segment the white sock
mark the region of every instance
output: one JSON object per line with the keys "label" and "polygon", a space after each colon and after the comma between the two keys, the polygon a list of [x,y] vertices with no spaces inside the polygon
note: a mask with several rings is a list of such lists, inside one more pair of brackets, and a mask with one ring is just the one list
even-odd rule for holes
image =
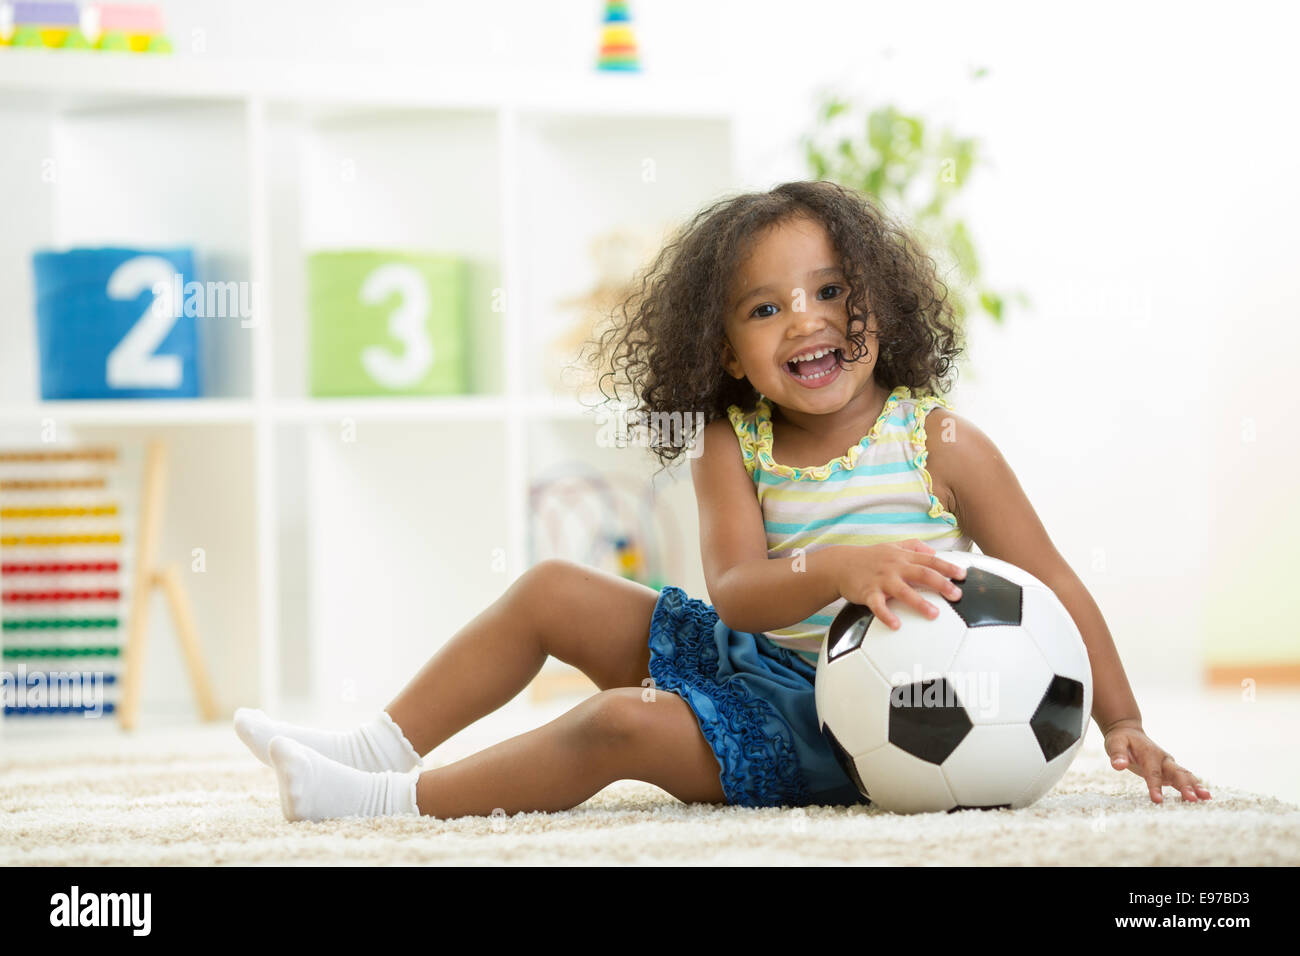
{"label": "white sock", "polygon": [[363,771],[373,772],[390,771],[405,772],[421,766],[421,758],[396,724],[384,710],[375,719],[351,731],[343,732],[322,731],[273,720],[260,710],[239,707],[234,714],[234,726],[238,736],[263,763],[271,764],[268,749],[270,740],[277,736],[289,737],[340,764]]}
{"label": "white sock", "polygon": [[282,811],[288,821],[319,820],[343,817],[367,817],[387,815],[419,815],[416,799],[416,783],[419,773],[367,772],[342,765],[287,737],[274,737],[268,747],[271,764],[277,775]]}

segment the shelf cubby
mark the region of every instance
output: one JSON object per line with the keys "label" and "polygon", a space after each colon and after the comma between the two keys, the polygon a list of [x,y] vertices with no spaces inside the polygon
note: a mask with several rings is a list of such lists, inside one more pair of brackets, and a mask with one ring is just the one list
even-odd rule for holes
{"label": "shelf cubby", "polygon": [[[563,301],[583,298],[601,278],[592,242],[617,230],[633,231],[651,246],[673,225],[736,183],[733,116],[725,91],[663,76],[527,76],[380,65],[361,77],[310,65],[287,71],[263,64],[6,50],[0,56],[0,124],[8,140],[0,159],[13,213],[0,233],[0,280],[9,292],[0,313],[0,441],[35,442],[52,423],[62,440],[166,438],[174,451],[162,558],[188,561],[193,547],[207,548],[208,571],[191,576],[200,636],[223,715],[242,705],[300,712],[305,702],[337,715],[380,708],[445,640],[500,595],[529,565],[530,485],[562,461],[584,461],[666,504],[670,581],[701,591],[694,503],[686,467],[651,481],[655,463],[644,447],[600,448],[595,414],[557,384],[557,341],[591,316]],[[253,318],[201,320],[205,396],[191,400],[41,401],[38,387],[31,254],[38,247],[107,244],[192,244],[205,277],[250,284]],[[468,301],[469,387],[462,395],[316,397],[310,387],[307,257],[316,250],[419,249],[461,256],[471,263]],[[192,711],[166,618],[157,611],[144,715]]]}

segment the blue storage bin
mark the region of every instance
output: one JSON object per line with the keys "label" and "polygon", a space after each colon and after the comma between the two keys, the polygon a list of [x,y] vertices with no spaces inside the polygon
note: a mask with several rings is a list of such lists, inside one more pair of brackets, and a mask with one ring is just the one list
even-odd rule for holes
{"label": "blue storage bin", "polygon": [[[196,280],[192,250],[185,248],[151,250],[123,248],[83,248],[59,252],[41,251],[34,254],[35,290],[41,393],[44,399],[165,398],[197,397],[199,393],[196,316],[184,314],[185,285]],[[155,307],[155,283],[167,285],[163,307]]]}

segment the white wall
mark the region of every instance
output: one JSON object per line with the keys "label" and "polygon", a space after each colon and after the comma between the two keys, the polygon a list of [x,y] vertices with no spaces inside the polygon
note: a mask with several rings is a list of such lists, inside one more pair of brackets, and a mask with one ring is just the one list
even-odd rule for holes
{"label": "white wall", "polygon": [[[1291,653],[1297,600],[1279,557],[1300,526],[1288,499],[1300,457],[1286,430],[1298,406],[1289,382],[1300,339],[1294,270],[1298,139],[1288,92],[1300,87],[1292,46],[1295,29],[1274,4],[1237,3],[1208,15],[1185,5],[1094,3],[1084,8],[1029,4],[767,2],[661,0],[631,4],[647,68],[727,77],[736,83],[748,121],[741,151],[747,185],[760,187],[807,175],[794,144],[811,116],[811,92],[824,83],[918,112],[980,138],[992,164],[974,177],[966,210],[992,284],[1026,291],[1033,308],[1011,312],[1004,330],[979,322],[954,402],[994,438],[1012,463],[1054,540],[1099,601],[1135,684],[1193,680],[1204,643],[1211,658],[1273,659]],[[180,49],[199,37],[207,55],[366,62],[437,57],[444,62],[490,62],[566,72],[585,72],[594,56],[600,3],[335,3],[175,0],[165,5]],[[970,66],[989,67],[989,76],[973,86],[966,77]]]}

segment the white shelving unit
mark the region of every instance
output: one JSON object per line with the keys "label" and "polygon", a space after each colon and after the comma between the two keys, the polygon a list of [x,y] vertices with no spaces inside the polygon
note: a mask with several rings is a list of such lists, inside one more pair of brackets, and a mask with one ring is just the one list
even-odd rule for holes
{"label": "white shelving unit", "polygon": [[[38,50],[4,50],[0,56],[0,173],[8,198],[0,240],[0,440],[32,443],[53,425],[60,441],[174,439],[177,460],[167,502],[163,555],[187,561],[192,548],[205,547],[209,568],[189,582],[220,708],[313,702],[332,711],[381,707],[444,639],[486,607],[528,564],[530,481],[561,461],[581,460],[638,476],[648,490],[655,464],[646,449],[598,449],[591,412],[552,386],[545,344],[577,316],[557,304],[590,288],[596,277],[589,241],[616,226],[662,231],[737,182],[735,119],[728,90],[642,76],[455,75],[408,67],[356,70]],[[199,319],[205,398],[46,403],[39,399],[31,252],[77,245],[169,243],[195,247],[204,279],[248,281],[258,293],[251,328],[234,319]],[[472,395],[437,398],[316,398],[308,395],[305,256],[314,249],[421,247],[458,254],[472,261]],[[703,594],[690,476],[682,469],[651,493],[671,501],[681,555],[674,582]],[[145,684],[145,710],[193,712],[179,663],[154,662],[175,645],[158,612]]]}

